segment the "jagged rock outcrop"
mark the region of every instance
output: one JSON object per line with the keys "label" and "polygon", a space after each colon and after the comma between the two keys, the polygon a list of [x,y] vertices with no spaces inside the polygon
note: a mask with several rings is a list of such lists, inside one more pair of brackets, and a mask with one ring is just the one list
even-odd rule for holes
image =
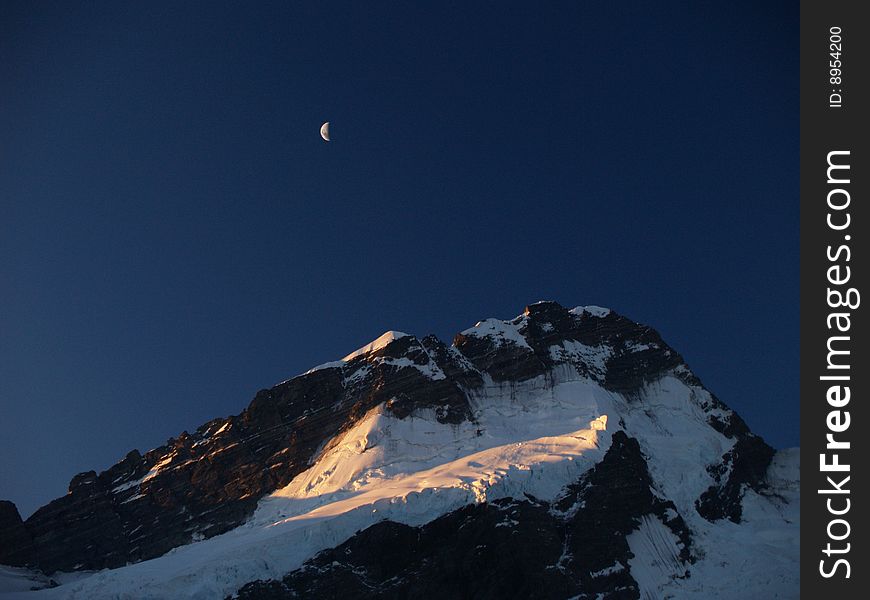
{"label": "jagged rock outcrop", "polygon": [[31,536],[26,528],[14,503],[7,501],[0,501],[0,564],[6,564],[16,566],[22,566],[33,560],[29,550],[32,546]]}
{"label": "jagged rock outcrop", "polygon": [[[503,335],[513,330],[505,328],[502,322],[491,319],[455,336],[454,345],[477,369],[488,374],[496,381],[521,381],[542,375],[559,364],[570,363],[581,373],[600,382],[608,389],[621,392],[634,392],[666,370],[683,364],[682,357],[666,345],[655,330],[636,323],[612,311],[595,307],[571,311],[553,302],[540,302],[526,307],[523,314],[511,321],[515,335]],[[600,349],[590,353],[587,349]]]}
{"label": "jagged rock outcrop", "polygon": [[746,488],[762,493],[766,492],[765,478],[767,469],[775,453],[774,449],[769,446],[760,438],[751,434],[745,434],[740,436],[734,446],[722,456],[721,462],[710,466],[708,470],[716,482],[703,493],[696,503],[697,510],[706,520],[714,521],[726,518],[736,523],[741,522],[742,512],[741,499]]}

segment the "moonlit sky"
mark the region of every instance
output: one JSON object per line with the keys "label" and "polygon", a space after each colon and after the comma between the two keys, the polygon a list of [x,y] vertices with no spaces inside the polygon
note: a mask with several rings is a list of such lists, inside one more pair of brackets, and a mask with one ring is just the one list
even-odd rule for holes
{"label": "moonlit sky", "polygon": [[[60,494],[77,471],[106,469],[133,447],[145,451],[214,417],[239,413],[258,390],[346,354],[390,329],[449,338],[484,317],[511,318],[536,299],[607,306],[658,329],[711,389],[775,447],[798,445],[798,3],[789,2],[561,2],[433,3],[11,2],[0,3],[0,498],[15,500],[24,516]],[[329,119],[333,142],[322,141],[318,128]]]}

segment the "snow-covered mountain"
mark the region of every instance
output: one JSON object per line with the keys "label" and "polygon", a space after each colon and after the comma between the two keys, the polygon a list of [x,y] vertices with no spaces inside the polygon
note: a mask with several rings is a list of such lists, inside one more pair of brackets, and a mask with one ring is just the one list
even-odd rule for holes
{"label": "snow-covered mountain", "polygon": [[[703,387],[681,358],[655,331],[599,306],[568,310],[553,302],[540,302],[508,322],[490,318],[456,335],[453,345],[392,331],[351,354],[260,392],[240,415],[210,422],[143,455],[135,450],[106,472],[77,474],[67,493],[22,522],[12,503],[0,503],[0,564],[0,591],[27,598],[415,598],[798,598],[799,475],[797,450],[773,451],[734,413]],[[47,586],[50,578],[60,586],[29,592],[13,590]]]}

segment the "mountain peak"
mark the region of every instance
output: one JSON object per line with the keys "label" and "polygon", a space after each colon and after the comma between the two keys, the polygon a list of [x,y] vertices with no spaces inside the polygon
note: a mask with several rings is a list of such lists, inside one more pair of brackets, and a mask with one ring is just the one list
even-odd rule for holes
{"label": "mountain peak", "polygon": [[374,352],[383,348],[394,341],[405,337],[409,337],[409,334],[398,331],[391,330],[384,333],[376,339],[345,356],[342,360],[348,362],[358,357]]}
{"label": "mountain peak", "polygon": [[[75,584],[75,598],[121,597],[131,589],[152,589],[155,598],[196,594],[172,587],[182,580],[197,582],[199,597],[225,597],[254,579],[297,574],[252,590],[249,597],[264,596],[263,589],[286,589],[275,598],[293,598],[297,588],[329,589],[338,581],[353,585],[345,595],[356,596],[360,568],[315,582],[312,573],[328,574],[312,557],[329,548],[384,547],[366,542],[395,534],[431,542],[431,548],[410,548],[404,583],[370,570],[366,576],[392,581],[408,597],[438,596],[436,575],[447,555],[467,558],[453,566],[461,570],[478,556],[479,540],[502,540],[507,552],[534,547],[527,575],[571,596],[591,597],[617,590],[634,590],[632,597],[685,597],[682,581],[708,586],[708,574],[730,561],[735,565],[755,543],[764,555],[766,538],[754,530],[765,527],[783,544],[778,574],[789,575],[793,526],[775,516],[782,514],[794,521],[798,505],[791,492],[793,459],[779,456],[700,383],[683,360],[654,329],[599,306],[564,307],[553,301],[531,303],[513,319],[488,318],[457,334],[451,347],[437,339],[390,331],[343,358],[258,392],[241,415],[213,420],[146,453],[133,452],[103,473],[85,472],[74,477],[68,494],[49,503],[22,523],[13,506],[0,505],[0,562],[53,570],[113,569]],[[746,579],[775,595],[782,589],[766,570]],[[667,541],[665,564],[647,549]],[[432,593],[415,593],[413,585],[430,581]],[[239,544],[258,551],[240,557]],[[491,566],[514,574],[512,563]],[[458,522],[471,537],[456,536],[457,526]],[[484,578],[470,582],[488,589]]]}

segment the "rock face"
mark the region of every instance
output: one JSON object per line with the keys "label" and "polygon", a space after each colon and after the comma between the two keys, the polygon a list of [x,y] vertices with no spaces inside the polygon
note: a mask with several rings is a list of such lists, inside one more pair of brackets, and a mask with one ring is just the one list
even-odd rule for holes
{"label": "rock face", "polygon": [[32,545],[32,540],[30,534],[26,528],[14,503],[7,501],[0,501],[0,564],[7,564],[15,566],[23,566],[33,559],[28,550]]}
{"label": "rock face", "polygon": [[[392,418],[403,420],[427,410],[440,425],[475,429],[482,399],[497,389],[511,397],[526,385],[547,387],[567,378],[590,383],[622,405],[618,428],[656,427],[657,413],[645,398],[664,378],[671,377],[686,389],[691,417],[728,442],[721,456],[699,467],[709,482],[689,499],[698,515],[710,522],[742,520],[745,494],[766,494],[766,474],[775,452],[747,428],[743,420],[703,388],[679,355],[652,329],[598,306],[566,309],[551,301],[528,306],[521,315],[510,321],[489,319],[456,335],[452,347],[431,336],[420,339],[393,331],[357,352],[258,393],[241,415],[213,420],[144,454],[134,450],[107,471],[79,473],[71,481],[68,494],[47,504],[22,523],[13,504],[0,501],[0,563],[35,567],[45,572],[114,568],[163,555],[171,549],[233,530],[249,520],[264,497],[284,487],[312,466],[322,451],[380,406]],[[639,598],[642,590],[630,569],[632,532],[649,529],[674,542],[670,558],[677,577],[694,562],[692,532],[672,500],[662,496],[651,476],[656,469],[631,433],[616,430],[601,461],[549,501],[527,496],[469,505],[417,527],[385,520],[361,531],[342,544],[315,557],[285,577],[246,585],[240,595],[251,598],[340,597],[382,598],[427,597],[522,597]],[[463,588],[448,587],[461,580]]]}
{"label": "rock face", "polygon": [[[524,313],[509,323],[513,328],[506,327],[503,322],[492,319],[485,322],[486,327],[476,327],[459,334],[454,338],[454,345],[479,371],[487,373],[494,381],[521,381],[542,375],[558,365],[568,363],[576,367],[581,374],[600,382],[609,390],[632,393],[665,371],[683,363],[682,357],[666,345],[657,332],[608,310],[592,307],[576,314],[553,302],[542,302],[526,307]],[[601,349],[597,354],[584,351],[591,348]],[[551,349],[562,345],[561,349],[555,352]]]}

